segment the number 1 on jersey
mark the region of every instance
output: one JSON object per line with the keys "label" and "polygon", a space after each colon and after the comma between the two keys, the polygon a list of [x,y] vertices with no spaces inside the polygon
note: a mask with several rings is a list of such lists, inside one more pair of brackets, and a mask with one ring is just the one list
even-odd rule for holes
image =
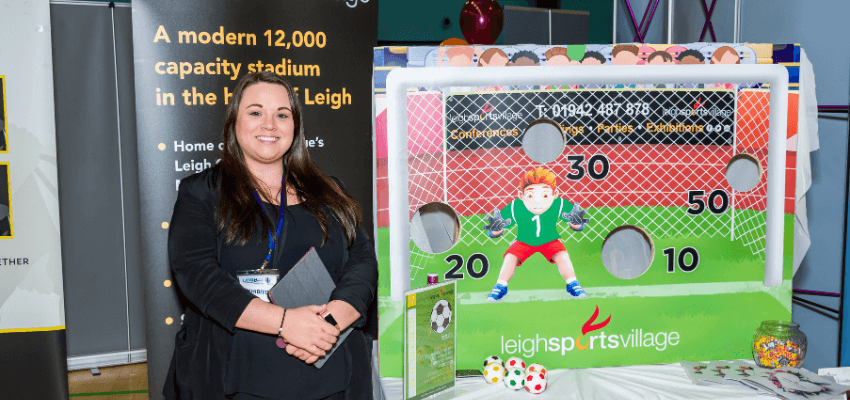
{"label": "number 1 on jersey", "polygon": [[540,215],[534,215],[536,216],[532,217],[532,220],[536,222],[537,226],[536,235],[538,238],[540,235],[541,226],[540,221]]}

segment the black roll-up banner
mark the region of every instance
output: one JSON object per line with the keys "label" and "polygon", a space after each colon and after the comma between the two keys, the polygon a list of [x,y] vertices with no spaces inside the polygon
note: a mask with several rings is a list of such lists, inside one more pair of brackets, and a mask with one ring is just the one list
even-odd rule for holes
{"label": "black roll-up banner", "polygon": [[135,0],[132,4],[141,210],[142,264],[144,273],[147,331],[147,350],[150,396],[159,399],[173,350],[175,334],[180,328],[182,310],[168,264],[167,249],[168,228],[180,179],[214,165],[219,159],[225,106],[239,78],[255,70],[272,70],[291,81],[304,108],[305,137],[312,156],[324,171],[341,179],[362,207],[366,231],[372,232],[372,192],[371,89],[372,53],[377,33],[377,0],[250,1],[200,0],[167,1]]}

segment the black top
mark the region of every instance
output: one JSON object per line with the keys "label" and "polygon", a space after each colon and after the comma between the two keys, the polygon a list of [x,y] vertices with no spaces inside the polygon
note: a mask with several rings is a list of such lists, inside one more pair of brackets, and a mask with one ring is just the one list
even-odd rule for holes
{"label": "black top", "polygon": [[[371,398],[371,367],[367,336],[360,330],[364,325],[368,307],[375,295],[377,283],[377,263],[373,245],[363,229],[358,229],[355,242],[349,245],[340,226],[327,209],[330,240],[320,249],[321,235],[317,221],[300,206],[289,207],[280,245],[276,246],[269,267],[285,274],[310,247],[316,247],[336,285],[329,301],[340,300],[350,304],[362,316],[351,325],[355,329],[320,370],[307,365],[277,347],[272,336],[239,330],[234,326],[250,301],[256,297],[238,283],[234,274],[236,270],[258,269],[268,251],[267,239],[254,238],[244,247],[226,245],[216,226],[215,213],[220,168],[216,166],[181,180],[169,232],[169,258],[174,280],[186,304],[185,318],[175,342],[175,351],[163,391],[167,399],[218,399],[237,390],[248,390],[262,397],[285,399],[312,399],[325,397],[341,390],[347,390],[347,398]],[[276,224],[279,215],[267,206],[268,217]]]}
{"label": "black top", "polygon": [[[344,378],[348,373],[342,353],[336,353],[319,369],[291,356],[275,344],[276,336],[238,329],[230,341],[229,361],[225,389],[226,394],[244,393],[269,398],[280,398],[280,393],[286,393],[287,398],[322,398],[345,389]],[[274,257],[269,263],[278,267],[279,278],[284,276],[307,252],[312,247],[316,247],[317,254],[326,266],[339,265],[342,261],[343,248],[340,237],[331,237],[323,247],[319,248],[322,238],[322,232],[317,220],[299,205],[286,207],[286,238],[280,262],[275,263]],[[235,279],[238,271],[258,269],[268,252],[268,231],[262,238],[259,234],[244,246],[226,246],[222,249],[220,261],[225,270]],[[332,267],[328,269],[335,283],[340,279]],[[274,207],[273,215],[279,215],[280,207],[265,203],[266,208]],[[346,346],[347,340],[340,344]],[[316,385],[317,381],[325,384]]]}

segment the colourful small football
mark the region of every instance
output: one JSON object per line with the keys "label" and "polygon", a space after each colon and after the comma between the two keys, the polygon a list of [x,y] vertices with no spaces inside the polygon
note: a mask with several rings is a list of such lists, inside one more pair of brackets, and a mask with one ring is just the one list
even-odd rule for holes
{"label": "colourful small football", "polygon": [[505,373],[504,382],[505,386],[510,389],[517,390],[524,388],[526,374],[523,369],[517,368],[507,368]]}
{"label": "colourful small football", "polygon": [[483,373],[485,381],[489,384],[497,383],[503,380],[505,373],[504,369],[502,365],[498,363],[489,363],[484,369]]}
{"label": "colourful small football", "polygon": [[526,390],[530,393],[535,394],[539,394],[546,390],[547,384],[547,380],[543,373],[532,373],[526,375],[524,386]]}
{"label": "colourful small football", "polygon": [[526,367],[524,360],[518,357],[510,357],[504,364],[505,368],[520,368],[524,370]]}
{"label": "colourful small football", "polygon": [[483,366],[485,369],[487,365],[491,363],[496,363],[502,365],[503,365],[503,362],[501,358],[495,355],[493,355],[486,358],[483,363]]}
{"label": "colourful small football", "polygon": [[534,363],[529,365],[526,369],[526,375],[530,375],[535,373],[539,373],[545,376],[546,376],[547,372],[547,371],[544,366],[538,363]]}

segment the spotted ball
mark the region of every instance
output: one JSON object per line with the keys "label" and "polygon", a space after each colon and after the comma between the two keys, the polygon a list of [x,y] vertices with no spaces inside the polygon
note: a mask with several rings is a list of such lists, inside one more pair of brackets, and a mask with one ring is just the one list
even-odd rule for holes
{"label": "spotted ball", "polygon": [[546,390],[547,386],[547,379],[543,373],[532,373],[526,375],[524,386],[526,390],[530,393],[535,394],[539,394]]}
{"label": "spotted ball", "polygon": [[523,369],[517,368],[507,368],[505,374],[503,382],[508,389],[518,390],[524,387],[526,375]]}
{"label": "spotted ball", "polygon": [[525,370],[526,366],[524,360],[518,357],[510,357],[504,364],[505,368],[520,368],[524,370]]}
{"label": "spotted ball", "polygon": [[545,376],[546,376],[547,372],[546,368],[542,365],[538,363],[534,363],[529,365],[526,369],[526,375],[530,375],[535,373],[539,373]]}
{"label": "spotted ball", "polygon": [[486,368],[487,365],[492,363],[496,363],[502,365],[503,365],[503,360],[499,357],[495,355],[493,355],[486,358],[483,363],[483,367]]}
{"label": "spotted ball", "polygon": [[504,367],[498,363],[489,363],[484,369],[484,373],[483,373],[485,381],[489,384],[493,384],[502,381],[505,375]]}

